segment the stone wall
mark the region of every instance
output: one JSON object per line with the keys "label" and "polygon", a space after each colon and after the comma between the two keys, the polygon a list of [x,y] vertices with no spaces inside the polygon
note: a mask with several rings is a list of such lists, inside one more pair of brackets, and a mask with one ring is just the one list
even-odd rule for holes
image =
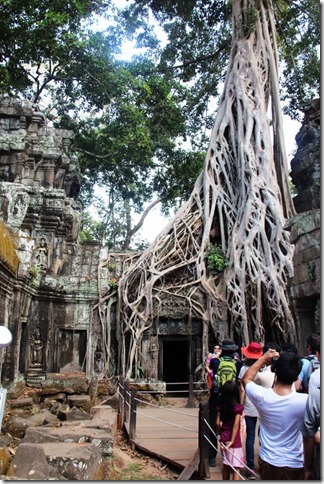
{"label": "stone wall", "polygon": [[305,342],[307,337],[311,332],[320,331],[320,237],[321,233],[320,224],[320,99],[315,99],[305,113],[304,119],[300,130],[296,136],[297,151],[291,162],[291,178],[299,193],[293,198],[297,214],[289,221],[288,226],[291,232],[290,240],[295,246],[293,261],[294,267],[294,276],[291,282],[291,298],[295,316],[299,323],[300,333],[299,347],[301,354],[305,354]]}
{"label": "stone wall", "polygon": [[296,188],[298,193],[294,198],[294,205],[297,212],[299,213],[315,209],[320,209],[320,205],[321,195],[320,191],[321,187],[320,185],[321,173],[320,168],[321,164],[320,153],[320,99],[315,99],[306,111],[301,128],[296,136],[297,151],[294,157],[291,161],[291,179]]}
{"label": "stone wall", "polygon": [[57,129],[47,126],[46,119],[37,106],[27,101],[19,101],[4,95],[0,100],[0,220],[10,235],[15,247],[15,255],[19,260],[18,271],[10,270],[8,251],[0,243],[0,292],[1,324],[7,325],[14,335],[13,343],[2,352],[0,363],[2,368],[1,377],[4,384],[23,376],[31,379],[45,377],[46,372],[83,371],[92,377],[95,346],[95,328],[99,324],[92,309],[98,299],[97,272],[101,247],[95,242],[80,244],[78,240],[82,210],[80,202],[76,200],[80,187],[80,174],[77,160],[72,154],[74,135],[71,131]]}

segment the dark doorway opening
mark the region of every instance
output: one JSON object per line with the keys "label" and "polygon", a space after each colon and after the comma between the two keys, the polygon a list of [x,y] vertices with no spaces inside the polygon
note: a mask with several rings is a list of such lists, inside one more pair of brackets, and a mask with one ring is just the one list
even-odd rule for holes
{"label": "dark doorway opening", "polygon": [[189,365],[189,342],[185,340],[165,340],[163,343],[163,380],[166,384],[167,395],[173,397],[188,397]]}

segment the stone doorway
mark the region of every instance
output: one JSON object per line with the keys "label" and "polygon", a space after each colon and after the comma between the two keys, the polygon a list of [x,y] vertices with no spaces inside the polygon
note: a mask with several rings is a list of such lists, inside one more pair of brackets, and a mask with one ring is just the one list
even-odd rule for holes
{"label": "stone doorway", "polygon": [[173,336],[171,337],[164,337],[160,338],[160,354],[159,352],[160,360],[161,380],[166,382],[166,389],[168,393],[168,396],[177,397],[188,397],[188,384],[181,384],[189,381],[191,362],[190,363],[191,346],[189,340]]}
{"label": "stone doorway", "polygon": [[69,372],[86,371],[86,359],[87,337],[87,330],[65,330],[59,329],[58,354],[58,371],[62,373],[65,372]]}

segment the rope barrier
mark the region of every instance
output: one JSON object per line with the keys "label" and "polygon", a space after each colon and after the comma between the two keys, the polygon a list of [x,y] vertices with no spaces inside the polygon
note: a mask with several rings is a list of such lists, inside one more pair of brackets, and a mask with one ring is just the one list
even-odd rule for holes
{"label": "rope barrier", "polygon": [[[139,390],[139,393],[144,394],[165,394],[170,393],[174,394],[175,393],[188,393],[188,390],[172,390],[168,391],[160,390]],[[208,392],[208,389],[200,389],[196,390],[193,390],[193,393],[199,393]]]}
{"label": "rope barrier", "polygon": [[147,415],[139,411],[135,411],[136,414],[142,415],[148,418],[150,418],[157,421],[168,424],[169,425],[179,428],[198,434],[198,431],[196,430],[191,429],[175,424],[172,423],[161,419],[159,419],[155,417]]}
{"label": "rope barrier", "polygon": [[[217,440],[220,444],[221,447],[226,449],[228,450],[230,454],[232,454],[235,459],[237,459],[237,458],[232,451],[223,444],[220,440],[220,438],[214,431],[211,427],[206,419],[204,419],[204,423],[207,424],[208,427]],[[254,474],[257,479],[261,479],[261,477],[252,469],[250,469],[243,461],[243,466],[247,469],[249,473]],[[213,444],[204,433],[204,437],[217,452],[217,449]],[[226,464],[228,465],[236,472],[233,467],[230,463]]]}
{"label": "rope barrier", "polygon": [[197,415],[194,415],[188,414],[174,410],[168,408],[163,406],[153,404],[137,398],[135,398],[136,401],[153,407],[158,408],[171,412],[186,416],[190,417],[199,418]]}
{"label": "rope barrier", "polygon": [[[186,427],[161,419],[151,416],[139,411],[140,410],[135,410],[135,413],[159,422],[194,433],[199,434],[197,430],[190,429]],[[160,405],[156,405],[145,401],[135,397],[135,401],[155,408],[162,409],[169,412],[174,413],[185,416],[198,418],[200,417],[196,415],[192,415],[177,411]],[[219,443],[221,449],[225,449],[235,458],[233,459],[238,459],[233,452],[222,443],[219,436],[213,430],[206,419],[204,419],[204,422],[212,433],[216,439]],[[222,457],[225,461],[228,466],[238,475],[241,480],[246,480],[240,473],[226,458],[222,453]],[[249,473],[254,475],[256,479],[261,480],[260,476],[252,469],[249,468],[245,463],[240,461],[243,466]],[[207,436],[204,434],[203,438],[217,451],[217,449]],[[142,394],[149,393],[162,393],[157,391],[141,391],[137,392]],[[123,399],[129,408],[131,407],[129,403],[118,390],[118,393]],[[172,391],[171,393],[189,393],[186,391],[180,391]],[[176,383],[169,383],[172,384],[186,384],[188,383],[178,382]],[[132,393],[126,390],[126,393],[129,397]],[[121,388],[126,389],[120,383],[117,385]],[[200,392],[203,390],[196,390]]]}

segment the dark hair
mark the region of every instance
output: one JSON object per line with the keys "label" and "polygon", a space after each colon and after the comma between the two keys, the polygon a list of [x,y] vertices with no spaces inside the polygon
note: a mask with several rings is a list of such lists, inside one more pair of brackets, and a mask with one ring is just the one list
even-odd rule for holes
{"label": "dark hair", "polygon": [[301,359],[298,354],[295,353],[290,350],[286,350],[281,352],[279,357],[273,363],[271,368],[276,374],[278,382],[283,384],[290,385],[297,380],[299,374],[302,368],[302,364]]}
{"label": "dark hair", "polygon": [[227,422],[231,421],[234,417],[234,409],[236,405],[240,403],[239,385],[235,381],[229,380],[224,383],[221,389],[219,397],[220,413],[220,418],[222,422]]}
{"label": "dark hair", "polygon": [[279,344],[275,342],[267,342],[263,347],[263,353],[266,353],[269,349],[273,349],[280,353],[281,349],[281,348]]}
{"label": "dark hair", "polygon": [[255,359],[251,358],[245,358],[244,361],[244,365],[248,367],[252,366],[257,360],[258,358]]}
{"label": "dark hair", "polygon": [[236,350],[224,350],[222,347],[222,356],[230,356],[234,357],[234,352],[235,354]]}
{"label": "dark hair", "polygon": [[290,342],[286,342],[281,345],[281,351],[291,351],[298,355],[299,355],[298,348],[297,350],[297,346]]}
{"label": "dark hair", "polygon": [[320,352],[320,335],[316,333],[313,333],[309,335],[306,341],[307,346],[309,346],[313,354],[317,352],[316,351]]}

